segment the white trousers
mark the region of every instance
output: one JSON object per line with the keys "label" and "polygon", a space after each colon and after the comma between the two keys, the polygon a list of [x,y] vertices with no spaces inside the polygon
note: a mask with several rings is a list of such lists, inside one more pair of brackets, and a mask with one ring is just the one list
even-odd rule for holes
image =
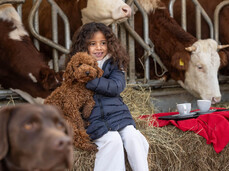
{"label": "white trousers", "polygon": [[125,171],[125,162],[124,147],[125,149],[127,154],[128,160],[133,171],[148,171],[148,162],[147,160],[149,145],[145,137],[137,130],[131,124],[120,131],[110,131],[101,137],[101,138],[94,140],[95,143],[98,147],[98,152],[96,153],[96,157],[95,162],[94,171]]}

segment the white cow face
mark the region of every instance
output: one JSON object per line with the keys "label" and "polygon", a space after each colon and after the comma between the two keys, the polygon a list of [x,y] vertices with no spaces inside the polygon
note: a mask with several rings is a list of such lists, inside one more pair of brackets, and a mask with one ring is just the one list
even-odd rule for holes
{"label": "white cow face", "polygon": [[124,0],[88,0],[86,8],[82,9],[82,20],[83,24],[94,21],[95,22],[101,22],[107,25],[108,25],[114,22],[121,22],[127,19],[131,14],[131,9],[127,4],[122,1]]}
{"label": "white cow face", "polygon": [[199,40],[193,44],[194,50],[192,51],[191,58],[188,69],[185,74],[185,80],[183,85],[185,89],[189,91],[193,94],[202,99],[206,99],[211,100],[213,104],[219,102],[221,99],[221,95],[219,87],[218,77],[217,77],[220,64],[220,58],[217,52],[217,42],[211,39],[206,39],[208,40]]}

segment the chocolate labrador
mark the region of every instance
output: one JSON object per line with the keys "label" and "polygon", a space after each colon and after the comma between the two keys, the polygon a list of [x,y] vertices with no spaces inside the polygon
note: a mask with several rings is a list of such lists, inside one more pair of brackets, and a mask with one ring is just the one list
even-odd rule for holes
{"label": "chocolate labrador", "polygon": [[1,108],[0,113],[0,171],[63,171],[68,168],[71,168],[73,161],[73,150],[71,133],[62,117],[60,111],[56,107],[48,105],[40,105],[25,104],[12,107],[5,107]]}

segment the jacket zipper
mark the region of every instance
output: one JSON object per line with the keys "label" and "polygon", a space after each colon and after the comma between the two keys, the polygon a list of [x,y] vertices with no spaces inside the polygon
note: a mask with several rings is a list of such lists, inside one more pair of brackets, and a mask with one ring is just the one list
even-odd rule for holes
{"label": "jacket zipper", "polygon": [[104,117],[104,112],[103,108],[100,97],[98,97],[98,100],[100,108],[101,113],[101,117],[105,124],[108,130],[110,130],[110,128],[109,128],[107,123]]}

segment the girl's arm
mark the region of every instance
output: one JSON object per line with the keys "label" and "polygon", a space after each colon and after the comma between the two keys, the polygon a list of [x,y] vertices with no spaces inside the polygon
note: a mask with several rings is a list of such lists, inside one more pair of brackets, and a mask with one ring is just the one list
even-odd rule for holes
{"label": "girl's arm", "polygon": [[124,72],[123,72],[117,68],[115,68],[111,73],[108,78],[103,77],[97,78],[93,80],[88,82],[86,86],[86,88],[87,88],[99,94],[101,94],[107,96],[116,96],[120,95],[120,93],[124,90],[125,86],[125,76]]}

